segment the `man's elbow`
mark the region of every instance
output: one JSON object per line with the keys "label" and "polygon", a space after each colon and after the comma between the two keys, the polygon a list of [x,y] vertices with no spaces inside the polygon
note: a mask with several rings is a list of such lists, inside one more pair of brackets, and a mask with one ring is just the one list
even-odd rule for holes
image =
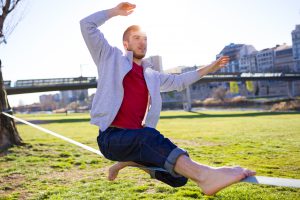
{"label": "man's elbow", "polygon": [[87,22],[83,19],[81,19],[79,23],[81,28],[82,29],[86,28],[87,24]]}
{"label": "man's elbow", "polygon": [[80,28],[81,32],[84,37],[88,35],[89,35],[93,28],[91,24],[92,23],[90,23],[84,19],[83,19],[79,21],[80,25]]}

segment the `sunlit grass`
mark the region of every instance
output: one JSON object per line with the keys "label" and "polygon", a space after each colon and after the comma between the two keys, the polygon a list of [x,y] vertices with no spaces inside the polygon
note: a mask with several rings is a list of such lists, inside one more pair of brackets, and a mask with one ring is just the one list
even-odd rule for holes
{"label": "sunlit grass", "polygon": [[[124,169],[116,181],[110,182],[106,180],[108,166],[114,163],[92,153],[28,126],[19,124],[18,129],[26,145],[21,147],[15,147],[10,150],[8,155],[0,158],[0,199],[173,199],[192,199],[196,198],[213,199],[300,199],[300,189],[239,183],[220,192],[214,197],[204,196],[195,184],[190,180],[186,186],[179,188],[172,188],[155,180],[150,179],[148,175],[137,169],[131,168]],[[187,149],[191,157],[198,162],[215,166],[230,165],[239,165],[256,170],[260,176],[284,177],[300,179],[300,113],[241,112],[223,111],[216,112],[210,111],[191,113],[176,111],[172,112],[163,112],[158,128],[164,135],[168,137],[181,147]],[[97,149],[96,138],[98,134],[97,127],[89,124],[89,114],[55,114],[53,115],[17,115],[20,117],[36,123],[43,127],[90,146]]]}

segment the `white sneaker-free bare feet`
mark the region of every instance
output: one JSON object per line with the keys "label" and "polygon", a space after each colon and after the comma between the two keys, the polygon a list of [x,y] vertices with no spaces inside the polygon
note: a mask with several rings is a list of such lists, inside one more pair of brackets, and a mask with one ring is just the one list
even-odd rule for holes
{"label": "white sneaker-free bare feet", "polygon": [[118,162],[110,167],[109,169],[108,178],[109,181],[112,181],[116,179],[120,170],[128,166],[139,166],[139,165],[133,162],[129,161],[127,162]]}
{"label": "white sneaker-free bare feet", "polygon": [[118,164],[116,164],[114,165],[109,168],[108,179],[110,181],[112,181],[116,179],[119,171],[120,170],[116,165]]}
{"label": "white sneaker-free bare feet", "polygon": [[244,168],[238,167],[225,167],[215,168],[207,167],[207,168],[200,178],[197,182],[198,186],[202,189],[203,193],[207,195],[213,195],[222,189],[233,184],[238,182],[243,179],[249,176],[253,176],[257,173],[255,172]]}

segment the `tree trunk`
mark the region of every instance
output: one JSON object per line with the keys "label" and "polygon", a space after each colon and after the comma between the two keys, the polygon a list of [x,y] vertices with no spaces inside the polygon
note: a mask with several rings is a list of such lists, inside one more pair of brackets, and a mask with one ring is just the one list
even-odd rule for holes
{"label": "tree trunk", "polygon": [[0,153],[4,152],[5,151],[9,148],[14,145],[23,145],[22,140],[17,130],[14,119],[12,119],[2,114],[3,110],[4,112],[8,112],[11,110],[10,106],[8,102],[7,95],[4,87],[2,74],[1,67],[1,60],[0,63]]}

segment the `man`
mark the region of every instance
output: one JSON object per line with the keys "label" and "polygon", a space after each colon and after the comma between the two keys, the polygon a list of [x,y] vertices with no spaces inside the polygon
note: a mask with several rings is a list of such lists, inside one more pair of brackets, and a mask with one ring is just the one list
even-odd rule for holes
{"label": "man", "polygon": [[208,73],[214,72],[228,64],[229,57],[222,57],[211,64],[198,70],[177,75],[164,74],[154,70],[152,65],[143,60],[147,50],[147,36],[139,26],[131,26],[123,34],[123,44],[126,52],[125,56],[118,48],[110,46],[98,27],[114,16],[129,16],[137,6],[129,3],[121,3],[114,8],[94,13],[80,21],[82,34],[88,48],[98,70],[98,84],[91,111],[91,123],[100,127],[97,141],[101,152],[108,159],[119,162],[109,169],[109,179],[114,180],[121,169],[129,165],[156,167],[162,168],[167,171],[144,170],[154,178],[172,186],[177,187],[185,185],[188,179],[195,181],[205,194],[210,195],[214,194],[223,188],[241,180],[248,176],[253,176],[255,172],[238,167],[228,168],[230,167],[214,168],[200,164],[190,159],[187,152],[174,144],[155,129],[159,118],[162,103],[159,91],[183,90],[186,86],[195,82]]}

